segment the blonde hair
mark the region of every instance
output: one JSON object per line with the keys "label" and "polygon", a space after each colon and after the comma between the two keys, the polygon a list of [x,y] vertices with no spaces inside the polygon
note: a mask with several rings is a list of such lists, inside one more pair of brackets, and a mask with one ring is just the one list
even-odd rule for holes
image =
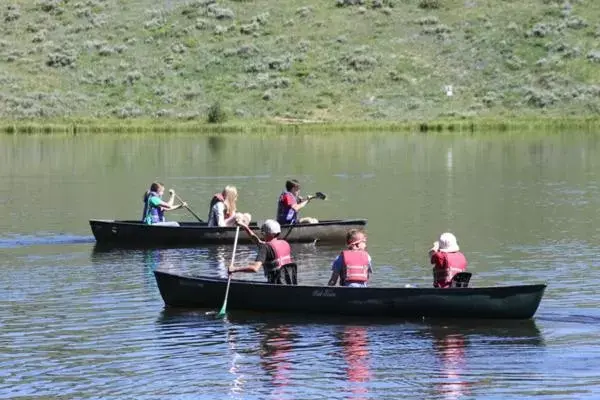
{"label": "blonde hair", "polygon": [[228,215],[232,215],[236,213],[237,207],[237,202],[238,194],[237,190],[235,186],[231,186],[227,185],[224,189],[222,193],[224,198],[224,202],[226,207],[226,212]]}

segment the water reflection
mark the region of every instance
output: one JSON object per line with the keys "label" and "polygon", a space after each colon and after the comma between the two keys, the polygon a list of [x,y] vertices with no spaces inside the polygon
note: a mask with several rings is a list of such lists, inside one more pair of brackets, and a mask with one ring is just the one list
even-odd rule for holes
{"label": "water reflection", "polygon": [[290,385],[292,364],[292,356],[291,354],[294,343],[295,336],[290,325],[280,324],[274,325],[265,325],[259,327],[260,339],[260,364],[265,372],[271,379],[273,390],[272,395],[276,398],[282,398],[286,397],[286,388]]}
{"label": "water reflection", "polygon": [[368,339],[367,329],[363,326],[345,326],[342,331],[340,343],[346,364],[346,372],[351,394],[348,398],[355,399],[364,399],[368,398],[368,388],[366,383],[370,381],[371,377],[369,366],[370,362],[369,358]]}
{"label": "water reflection", "polygon": [[441,368],[439,380],[436,380],[435,389],[436,393],[445,399],[457,399],[467,394],[468,384],[462,376],[465,366],[465,351],[467,343],[467,337],[462,333],[449,331],[443,327],[432,327],[433,341],[433,346],[436,355],[439,359]]}
{"label": "water reflection", "polygon": [[172,270],[176,267],[173,261],[169,256],[168,258],[167,250],[163,249],[148,249],[143,251],[143,260],[146,267],[146,271],[148,275],[153,276],[153,271],[158,269],[165,270]]}
{"label": "water reflection", "polygon": [[229,369],[228,371],[234,378],[230,386],[230,394],[234,394],[238,395],[244,392],[245,375],[242,372],[242,368],[240,365],[242,360],[242,356],[238,348],[239,335],[237,327],[228,326],[226,335],[226,339],[231,360]]}
{"label": "water reflection", "polygon": [[217,155],[223,151],[225,147],[226,143],[226,141],[225,137],[221,136],[212,136],[208,137],[208,147],[211,151],[211,153]]}
{"label": "water reflection", "polygon": [[463,321],[434,321],[426,327],[422,334],[431,335],[433,351],[438,361],[438,368],[432,377],[433,391],[432,397],[451,400],[467,397],[473,395],[473,383],[469,379],[473,377],[473,365],[469,365],[469,359],[477,356],[469,353],[470,349],[479,349],[484,348],[492,354],[497,350],[491,346],[508,346],[512,349],[516,346],[526,346],[523,348],[533,348],[544,346],[544,340],[534,320],[514,321],[510,320],[490,321],[467,320]]}
{"label": "water reflection", "polygon": [[[157,319],[160,347],[177,353],[180,360],[186,360],[190,374],[198,367],[207,375],[219,378],[227,388],[229,397],[240,398],[253,394],[263,398],[308,398],[315,387],[334,385],[339,388],[331,398],[364,399],[386,397],[399,399],[406,390],[412,390],[415,398],[456,399],[477,397],[489,388],[489,377],[510,383],[516,374],[524,379],[536,379],[535,366],[545,358],[545,343],[535,321],[439,320],[401,321],[388,318],[362,318],[231,311],[224,320],[206,314],[204,310],[176,310],[166,308]],[[181,372],[181,365],[171,361],[163,368]],[[298,383],[310,377],[313,386]],[[382,388],[382,381],[392,386]],[[207,358],[198,354],[211,354]]]}
{"label": "water reflection", "polygon": [[100,268],[99,272],[102,277],[106,278],[110,270],[117,276],[127,270],[130,276],[140,276],[143,280],[146,291],[154,297],[158,297],[158,293],[154,276],[154,270],[159,269],[170,271],[179,271],[182,257],[180,251],[176,249],[157,248],[151,249],[138,249],[112,248],[96,244],[93,248],[91,256],[91,261]]}
{"label": "water reflection", "polygon": [[210,270],[212,275],[216,275],[222,278],[227,278],[228,276],[227,270],[232,256],[232,246],[210,246],[205,249],[206,253],[206,265]]}

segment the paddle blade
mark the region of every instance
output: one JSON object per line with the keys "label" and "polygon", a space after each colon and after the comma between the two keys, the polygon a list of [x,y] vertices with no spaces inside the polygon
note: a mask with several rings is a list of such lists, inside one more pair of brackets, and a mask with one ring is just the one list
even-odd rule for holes
{"label": "paddle blade", "polygon": [[227,282],[226,291],[224,301],[222,306],[218,314],[217,313],[217,317],[221,318],[225,316],[226,314],[227,303],[228,295],[231,279],[231,275],[230,275]]}
{"label": "paddle blade", "polygon": [[217,313],[216,317],[222,318],[225,317],[226,313],[226,311],[227,301],[225,300],[220,311]]}
{"label": "paddle blade", "polygon": [[316,192],[315,195],[318,199],[325,200],[326,200],[327,196],[327,195],[322,192]]}

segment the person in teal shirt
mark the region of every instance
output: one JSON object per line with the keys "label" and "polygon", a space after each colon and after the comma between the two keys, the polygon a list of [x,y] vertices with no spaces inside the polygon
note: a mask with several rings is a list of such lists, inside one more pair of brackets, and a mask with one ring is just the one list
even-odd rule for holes
{"label": "person in teal shirt", "polygon": [[169,200],[166,202],[162,200],[162,196],[164,193],[164,184],[157,182],[153,182],[149,190],[144,195],[144,208],[142,220],[145,224],[152,225],[159,225],[180,226],[176,221],[168,222],[165,219],[164,212],[179,209],[188,205],[184,202],[178,205],[173,205],[175,198],[175,193],[173,190],[169,190],[170,196]]}

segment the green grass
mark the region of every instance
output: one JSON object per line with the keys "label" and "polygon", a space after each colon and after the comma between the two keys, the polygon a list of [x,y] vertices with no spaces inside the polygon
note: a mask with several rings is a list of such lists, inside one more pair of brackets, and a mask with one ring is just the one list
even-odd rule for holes
{"label": "green grass", "polygon": [[[337,7],[337,0],[243,1],[223,0],[212,4],[206,0],[159,2],[147,0],[91,0],[84,2],[44,0],[19,0],[0,8],[0,129],[9,132],[77,131],[183,131],[214,132],[385,129],[449,129],[457,131],[490,128],[501,129],[597,125],[600,108],[600,64],[587,56],[600,48],[600,7],[590,0],[572,2],[570,12],[561,1],[438,0],[439,8],[420,8],[421,0],[383,0],[384,7],[376,9],[374,0],[365,0],[363,6]],[[219,124],[207,124],[209,109],[218,103],[229,121]],[[312,124],[277,124],[278,118],[320,121]],[[443,89],[452,84],[454,95],[449,98]]]}
{"label": "green grass", "polygon": [[210,135],[215,134],[235,134],[256,133],[260,134],[305,133],[374,132],[412,132],[433,133],[438,132],[471,133],[515,131],[524,132],[560,132],[571,129],[579,131],[596,131],[600,126],[600,117],[549,117],[544,119],[523,117],[517,118],[482,117],[473,119],[445,119],[422,121],[364,121],[342,122],[301,122],[293,121],[284,123],[268,119],[228,122],[220,124],[194,121],[181,121],[175,124],[172,121],[140,118],[124,119],[105,118],[100,120],[83,118],[17,120],[0,123],[0,133],[11,134],[54,134],[58,133],[71,134],[110,133],[185,133]]}

